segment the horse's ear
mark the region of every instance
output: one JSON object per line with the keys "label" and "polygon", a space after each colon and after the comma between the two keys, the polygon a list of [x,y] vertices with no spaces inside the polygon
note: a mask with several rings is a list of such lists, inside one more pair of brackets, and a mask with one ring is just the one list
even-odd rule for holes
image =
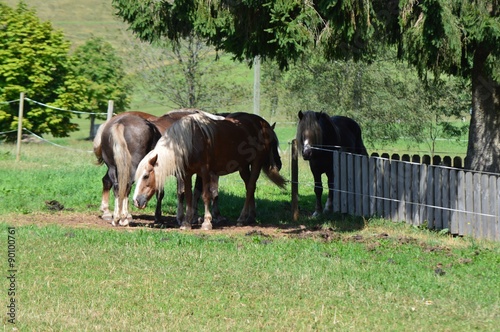
{"label": "horse's ear", "polygon": [[271,129],[274,130],[276,125],[276,122],[271,125]]}
{"label": "horse's ear", "polygon": [[302,119],[304,114],[302,113],[304,112],[300,111],[299,110],[298,115],[300,121]]}
{"label": "horse's ear", "polygon": [[156,164],[158,156],[158,154],[155,155],[155,156],[149,159],[149,164],[154,167]]}

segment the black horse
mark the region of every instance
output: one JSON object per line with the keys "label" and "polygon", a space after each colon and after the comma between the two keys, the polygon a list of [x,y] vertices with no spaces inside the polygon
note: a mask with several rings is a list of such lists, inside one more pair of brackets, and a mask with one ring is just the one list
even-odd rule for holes
{"label": "black horse", "polygon": [[350,118],[342,116],[335,116],[331,117],[325,113],[321,112],[307,111],[303,112],[299,111],[298,115],[299,119],[296,138],[299,150],[301,152],[304,159],[309,161],[311,171],[313,175],[315,184],[314,190],[316,197],[316,204],[313,216],[319,215],[322,211],[322,205],[321,198],[323,190],[321,179],[321,175],[326,173],[328,181],[328,198],[325,207],[324,212],[331,212],[333,205],[333,155],[331,151],[336,150],[345,151],[355,154],[368,155],[367,151],[362,140],[361,129],[357,122]]}

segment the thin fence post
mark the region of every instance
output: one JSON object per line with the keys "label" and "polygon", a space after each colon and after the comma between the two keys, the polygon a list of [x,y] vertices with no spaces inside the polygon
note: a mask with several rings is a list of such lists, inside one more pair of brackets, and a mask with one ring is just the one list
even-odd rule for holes
{"label": "thin fence post", "polygon": [[23,122],[24,104],[24,92],[21,92],[20,95],[19,103],[18,124],[17,138],[16,155],[16,161],[20,160],[21,143],[22,137],[22,131],[23,127],[22,122]]}
{"label": "thin fence post", "polygon": [[297,144],[296,139],[292,139],[291,168],[291,199],[292,217],[293,221],[298,221],[299,217],[298,198],[298,157]]}
{"label": "thin fence post", "polygon": [[108,105],[107,116],[107,120],[111,119],[113,115],[114,107],[114,101],[112,100],[108,100]]}

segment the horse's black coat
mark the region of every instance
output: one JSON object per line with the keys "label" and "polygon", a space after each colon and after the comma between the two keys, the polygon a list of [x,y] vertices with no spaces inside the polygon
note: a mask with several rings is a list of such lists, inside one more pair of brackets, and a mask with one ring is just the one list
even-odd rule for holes
{"label": "horse's black coat", "polygon": [[314,190],[316,197],[315,215],[320,214],[322,210],[321,198],[323,190],[321,180],[321,175],[326,173],[328,180],[328,189],[329,187],[328,199],[325,208],[325,212],[330,211],[332,207],[333,193],[333,182],[334,178],[333,169],[333,155],[330,151],[337,150],[349,152],[355,154],[368,155],[362,140],[361,129],[357,122],[350,118],[342,116],[335,116],[331,117],[325,113],[321,112],[308,111],[302,112],[301,110],[298,114],[299,120],[297,131],[297,141],[298,147],[304,159],[309,161],[311,171],[313,174],[315,185]]}

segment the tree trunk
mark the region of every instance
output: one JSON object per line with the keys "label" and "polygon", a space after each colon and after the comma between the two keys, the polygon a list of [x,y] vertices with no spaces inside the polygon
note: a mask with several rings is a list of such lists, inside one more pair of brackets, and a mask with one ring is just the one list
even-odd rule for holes
{"label": "tree trunk", "polygon": [[491,74],[485,66],[489,51],[484,47],[478,46],[474,56],[472,72],[472,110],[466,161],[465,162],[465,168],[478,171],[500,173],[500,85],[492,79]]}

